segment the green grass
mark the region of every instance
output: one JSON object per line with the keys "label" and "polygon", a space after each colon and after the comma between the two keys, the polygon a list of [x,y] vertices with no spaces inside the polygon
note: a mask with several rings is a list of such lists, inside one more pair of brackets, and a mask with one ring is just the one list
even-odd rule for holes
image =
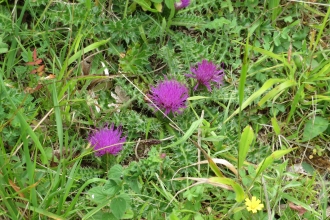
{"label": "green grass", "polygon": [[[15,3],[5,0],[0,3],[0,219],[235,219],[329,219],[329,215],[330,125],[330,71],[329,28],[330,2],[324,5],[291,1],[234,1],[192,0],[189,6],[181,10],[175,10],[174,0],[58,1],[19,1]],[[187,105],[182,114],[167,116],[150,108],[150,89],[166,77],[184,83],[190,91]],[[127,139],[122,151],[117,155],[96,156],[93,147],[88,141],[91,133],[110,124],[121,126]],[[224,83],[219,89],[212,84],[212,93],[202,86],[195,90],[196,80],[185,76],[204,59],[224,68]],[[265,207],[256,213],[248,212],[244,199],[258,198]]]}

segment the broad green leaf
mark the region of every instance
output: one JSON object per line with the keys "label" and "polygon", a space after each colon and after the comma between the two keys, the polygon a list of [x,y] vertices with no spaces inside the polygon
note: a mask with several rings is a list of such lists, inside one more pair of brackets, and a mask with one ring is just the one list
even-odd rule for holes
{"label": "broad green leaf", "polygon": [[127,12],[129,14],[131,14],[136,11],[136,7],[137,3],[135,2],[134,2],[128,7]]}
{"label": "broad green leaf", "polygon": [[[196,213],[193,218],[195,220],[204,220],[203,216],[199,213]],[[186,218],[189,219],[191,218]]]}
{"label": "broad green leaf", "polygon": [[207,159],[209,163],[209,165],[212,170],[217,176],[218,177],[222,177],[224,176],[221,171],[219,167],[217,165],[213,160],[211,157],[207,156]]}
{"label": "broad green leaf", "polygon": [[109,174],[108,172],[108,177],[111,178],[120,179],[123,173],[123,169],[121,165],[117,164],[113,166],[110,169]]}
{"label": "broad green leaf", "polygon": [[126,184],[127,182],[129,186],[135,193],[140,194],[141,192],[139,185],[139,181],[135,178],[127,178],[126,180],[125,178]]}
{"label": "broad green leaf", "polygon": [[[258,98],[265,92],[275,84],[281,82],[285,81],[285,79],[279,79],[275,78],[277,79],[270,79],[265,82],[261,88],[250,96],[242,105],[241,110],[245,109],[248,106],[256,99]],[[227,118],[224,122],[225,123],[229,121],[232,117],[239,113],[240,109],[241,108],[237,108],[232,114],[232,115]]]}
{"label": "broad green leaf", "polygon": [[91,219],[91,217],[97,213],[106,206],[108,206],[110,201],[108,200],[103,200],[105,201],[101,201],[103,202],[101,203],[96,207],[91,210],[83,216],[82,220],[86,220]]}
{"label": "broad green leaf", "polygon": [[179,219],[175,210],[170,214],[169,219],[172,220],[180,220],[180,217]]}
{"label": "broad green leaf", "polygon": [[210,183],[218,183],[228,185],[232,187],[236,194],[236,198],[235,198],[237,202],[240,202],[244,200],[245,196],[244,190],[243,189],[238,183],[231,179],[222,177],[212,177],[208,179]]}
{"label": "broad green leaf", "polygon": [[240,169],[242,166],[246,158],[247,154],[254,139],[254,133],[252,127],[248,125],[248,126],[245,127],[241,136],[241,139],[239,145],[238,169]]}
{"label": "broad green leaf", "polygon": [[8,51],[8,44],[2,42],[2,38],[0,35],[0,54],[5,53],[9,52]]}
{"label": "broad green leaf", "polygon": [[93,7],[92,6],[91,0],[85,0],[85,5],[88,11],[89,10]]}
{"label": "broad green leaf", "polygon": [[309,120],[306,123],[303,134],[303,138],[302,141],[307,141],[312,139],[317,136],[321,134],[328,128],[329,122],[328,120],[323,118],[319,116],[316,116],[316,117]]}
{"label": "broad green leaf", "polygon": [[[91,184],[98,184],[100,181],[100,183],[104,183],[107,181],[104,179],[96,178],[92,178],[84,183],[80,188],[76,194],[74,198],[70,203],[70,205],[65,211],[67,212],[62,216],[66,217],[68,216],[68,212],[69,214],[77,203],[78,199],[81,198],[81,193],[86,191],[85,188]],[[95,194],[93,199],[92,197],[93,193],[93,191],[92,190],[92,194],[89,194],[89,192],[87,193],[91,196],[92,200],[98,202],[95,199]],[[97,190],[96,191],[99,195],[99,191]]]}
{"label": "broad green leaf", "polygon": [[161,3],[154,3],[154,6],[158,12],[162,12],[163,8],[163,4]]}
{"label": "broad green leaf", "polygon": [[286,81],[277,86],[268,93],[259,101],[258,105],[261,107],[263,106],[263,104],[269,100],[270,100],[275,96],[279,94],[283,90],[289,87],[296,85],[296,82],[292,80],[287,80],[289,81]]}
{"label": "broad green leaf", "polygon": [[166,6],[171,9],[172,9],[176,8],[174,6],[175,0],[166,0],[164,1]]}
{"label": "broad green leaf", "polygon": [[256,177],[258,176],[266,169],[276,160],[298,148],[290,148],[292,149],[279,150],[274,152],[260,163],[257,168],[256,173],[257,173]]}
{"label": "broad green leaf", "polygon": [[8,48],[0,48],[0,54],[5,53],[9,52],[8,51]]}
{"label": "broad green leaf", "polygon": [[120,219],[124,214],[126,210],[127,204],[125,199],[119,196],[113,199],[112,200],[110,204],[110,208],[112,213],[113,213],[116,218]]}
{"label": "broad green leaf", "polygon": [[150,1],[142,0],[135,0],[133,1],[140,5],[143,9],[143,10],[147,10],[151,12],[159,12],[155,9],[152,9],[148,3],[150,3]]}
{"label": "broad green leaf", "polygon": [[93,202],[98,203],[102,202],[107,198],[107,194],[104,193],[103,188],[102,186],[98,186],[94,187],[87,192],[87,193],[89,196],[89,197]]}
{"label": "broad green leaf", "polygon": [[107,183],[104,185],[103,189],[103,193],[109,196],[115,196],[121,189],[121,181],[120,179],[116,179],[112,178],[113,179],[109,179]]}
{"label": "broad green leaf", "polygon": [[121,219],[133,219],[134,215],[134,214],[133,210],[129,209],[127,210],[126,211],[124,215],[123,215]]}
{"label": "broad green leaf", "polygon": [[314,166],[312,166],[308,163],[304,161],[304,163],[303,161],[301,165],[303,169],[303,170],[307,172],[308,174],[313,175],[316,170],[312,167]]}

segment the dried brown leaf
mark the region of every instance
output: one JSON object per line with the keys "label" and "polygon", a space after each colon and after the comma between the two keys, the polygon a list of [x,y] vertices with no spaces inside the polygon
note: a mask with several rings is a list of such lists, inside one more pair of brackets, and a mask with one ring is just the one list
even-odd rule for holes
{"label": "dried brown leaf", "polygon": [[298,211],[298,213],[300,216],[304,214],[307,210],[304,208],[298,205],[293,204],[295,203],[289,202],[289,207],[293,210]]}

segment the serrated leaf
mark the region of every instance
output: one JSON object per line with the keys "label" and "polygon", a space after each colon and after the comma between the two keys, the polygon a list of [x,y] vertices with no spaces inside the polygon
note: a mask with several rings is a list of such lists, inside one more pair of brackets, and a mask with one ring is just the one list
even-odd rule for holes
{"label": "serrated leaf", "polygon": [[303,140],[301,141],[306,141],[310,140],[319,135],[323,133],[327,128],[329,124],[329,121],[319,116],[316,116],[316,117],[309,120],[306,123],[303,134]]}
{"label": "serrated leaf", "polygon": [[116,179],[109,179],[107,183],[104,185],[103,189],[104,194],[108,195],[109,196],[113,196],[117,194],[121,189],[120,182],[122,180]]}
{"label": "serrated leaf", "polygon": [[114,179],[120,179],[122,175],[123,171],[123,169],[121,165],[117,164],[113,166],[112,166],[109,171],[108,175],[109,179],[113,178]]}
{"label": "serrated leaf", "polygon": [[147,65],[149,64],[149,60],[148,60],[152,53],[149,51],[146,45],[140,46],[139,44],[135,44],[132,48],[127,51],[126,56],[122,58],[119,60],[120,66],[124,72],[134,74],[141,73],[145,72],[146,66]]}
{"label": "serrated leaf", "polygon": [[130,187],[135,193],[140,194],[141,192],[139,187],[139,183],[137,179],[130,179],[125,181],[129,184]]}
{"label": "serrated leaf", "polygon": [[105,199],[107,198],[107,194],[104,193],[103,188],[102,186],[96,186],[98,187],[93,187],[93,188],[89,190],[87,194],[89,195],[90,200],[96,203],[101,203]]}
{"label": "serrated leaf", "polygon": [[231,22],[223,17],[219,18],[212,20],[214,21],[208,22],[204,25],[203,24],[203,28],[207,29],[216,30],[221,28],[226,24],[230,24]]}
{"label": "serrated leaf", "polygon": [[120,219],[125,213],[127,204],[126,205],[126,200],[124,198],[120,197],[117,197],[113,199],[112,200],[110,204],[110,207],[112,212],[116,218]]}

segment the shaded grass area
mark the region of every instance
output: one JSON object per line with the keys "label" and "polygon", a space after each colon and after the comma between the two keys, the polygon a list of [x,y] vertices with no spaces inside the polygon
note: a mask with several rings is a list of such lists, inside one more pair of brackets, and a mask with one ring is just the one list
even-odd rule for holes
{"label": "shaded grass area", "polygon": [[[39,0],[14,3],[4,0],[0,5],[0,139],[0,196],[0,214],[2,219],[301,219],[326,219],[329,215],[329,112],[330,89],[329,32],[330,5],[302,3],[297,1],[227,1],[199,0],[191,1],[188,7],[177,10],[173,0],[155,1],[142,0],[92,1],[50,1]],[[150,90],[166,78],[180,82],[187,87],[190,94],[182,114],[164,114],[153,107]],[[126,142],[120,154],[98,157],[88,140],[92,134],[111,124],[122,127]],[[202,60],[208,60],[224,71],[223,83],[219,89],[211,83],[211,92],[202,83],[195,91],[196,79],[187,77]],[[260,200],[260,210],[250,211],[251,205],[244,200],[255,197]]]}

